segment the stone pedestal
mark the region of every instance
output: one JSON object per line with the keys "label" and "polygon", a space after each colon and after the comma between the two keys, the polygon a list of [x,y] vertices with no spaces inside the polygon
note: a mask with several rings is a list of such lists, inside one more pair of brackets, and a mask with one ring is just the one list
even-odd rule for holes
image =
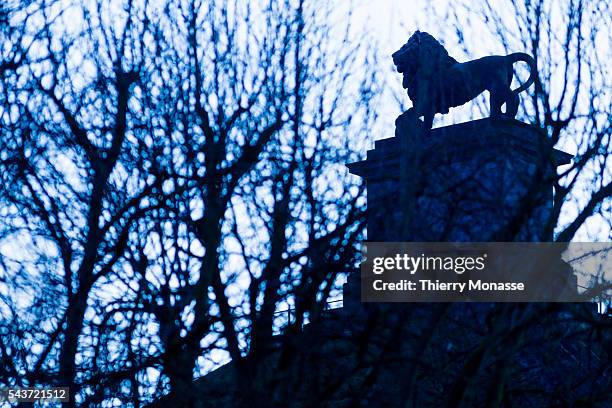
{"label": "stone pedestal", "polygon": [[571,162],[571,155],[551,148],[539,130],[516,120],[494,120],[488,118],[431,130],[426,137],[419,130],[413,133],[398,126],[397,137],[376,141],[374,150],[368,151],[366,160],[348,165],[350,172],[364,178],[367,184],[368,200],[368,241],[468,241],[479,242],[495,240],[494,235],[514,241],[549,241],[553,237],[546,227],[552,204],[553,178],[557,166]]}
{"label": "stone pedestal", "polygon": [[[549,223],[553,201],[553,185],[557,166],[570,163],[572,155],[552,148],[541,130],[513,119],[483,119],[435,129],[426,134],[422,129],[399,116],[395,137],[376,141],[374,149],[367,152],[367,160],[347,165],[350,172],[364,178],[367,185],[368,222],[367,226],[368,242],[424,242],[551,241],[553,224]],[[359,294],[358,279],[349,278],[346,290],[345,305]]]}

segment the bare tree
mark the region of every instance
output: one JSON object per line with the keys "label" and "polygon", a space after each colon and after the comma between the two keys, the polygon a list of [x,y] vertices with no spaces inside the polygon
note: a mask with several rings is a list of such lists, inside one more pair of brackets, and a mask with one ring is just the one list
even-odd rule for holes
{"label": "bare tree", "polygon": [[[191,406],[320,406],[326,404],[341,406],[493,406],[602,405],[610,402],[610,322],[593,313],[592,305],[516,304],[378,306],[331,312],[327,303],[338,296],[342,275],[355,268],[365,226],[364,185],[347,174],[343,164],[358,160],[376,117],[373,104],[379,78],[367,39],[351,22],[351,13],[334,3],[280,0],[260,2],[173,0],[152,3],[144,0],[92,0],[79,5],[56,1],[10,2],[0,7],[0,32],[4,45],[0,53],[0,362],[0,384],[16,386],[69,385],[75,398],[65,406]],[[576,144],[579,154],[571,168],[556,178],[554,210],[547,227],[563,242],[592,231],[593,220],[610,221],[609,126],[609,81],[604,74],[609,56],[597,46],[606,34],[608,5],[569,0],[559,9],[551,2],[508,2],[514,11],[504,14],[496,3],[456,4],[444,17],[469,52],[468,20],[480,15],[509,51],[519,48],[535,55],[541,73],[521,116],[546,130],[552,145]],[[526,203],[506,232],[515,232],[530,204]],[[559,32],[557,20],[568,24]]]}
{"label": "bare tree", "polygon": [[[329,297],[337,294],[340,275],[355,266],[356,244],[363,238],[364,190],[341,165],[356,159],[373,118],[374,74],[358,31],[348,23],[336,23],[342,13],[328,5],[305,2],[170,1],[154,4],[144,1],[99,1],[70,5],[59,2],[38,2],[2,10],[8,53],[2,57],[2,145],[1,252],[2,299],[1,382],[12,385],[69,385],[77,399],[65,405],[140,405],[170,390],[188,400],[192,379],[231,358],[245,397],[257,397],[264,391],[251,384],[278,330],[299,331],[305,322],[318,320]],[[293,309],[288,318],[278,310]]]}

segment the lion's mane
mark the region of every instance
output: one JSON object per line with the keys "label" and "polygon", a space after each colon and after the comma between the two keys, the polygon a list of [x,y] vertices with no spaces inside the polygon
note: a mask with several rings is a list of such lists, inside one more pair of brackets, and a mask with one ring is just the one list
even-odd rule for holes
{"label": "lion's mane", "polygon": [[454,58],[450,57],[445,48],[432,36],[424,32],[416,31],[400,49],[392,55],[393,60],[398,72],[402,73],[410,79],[407,88],[408,95],[415,104],[417,101],[417,84],[427,84],[433,79],[438,81],[442,78],[444,70],[457,62]]}

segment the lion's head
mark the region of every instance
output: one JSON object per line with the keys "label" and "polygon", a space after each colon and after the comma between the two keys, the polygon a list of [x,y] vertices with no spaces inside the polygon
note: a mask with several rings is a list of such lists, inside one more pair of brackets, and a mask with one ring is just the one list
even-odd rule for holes
{"label": "lion's head", "polygon": [[438,77],[437,73],[443,69],[458,62],[451,57],[442,45],[432,36],[425,32],[416,31],[402,47],[392,55],[393,60],[398,72],[404,74],[403,87],[408,90],[408,94],[412,101],[415,102],[416,94],[415,85],[421,81],[427,81],[434,77]]}

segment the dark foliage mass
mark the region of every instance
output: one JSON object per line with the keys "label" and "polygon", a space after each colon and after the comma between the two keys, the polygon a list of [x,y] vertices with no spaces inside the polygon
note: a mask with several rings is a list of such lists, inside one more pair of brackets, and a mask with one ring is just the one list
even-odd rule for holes
{"label": "dark foliage mass", "polygon": [[[367,37],[351,22],[351,12],[338,3],[295,1],[92,0],[84,2],[13,0],[0,3],[0,384],[11,386],[69,385],[74,398],[66,406],[145,406],[170,393],[160,404],[167,407],[198,402],[202,406],[354,406],[361,401],[374,407],[385,383],[403,391],[389,394],[407,404],[474,404],[526,406],[532,393],[548,405],[607,404],[610,390],[610,323],[587,307],[491,305],[476,309],[436,307],[372,311],[357,321],[330,309],[344,275],[358,265],[359,245],[365,238],[365,186],[347,172],[343,164],[359,160],[376,121],[375,99],[383,82]],[[539,69],[544,69],[528,109],[554,142],[574,137],[580,152],[573,166],[556,180],[555,210],[547,228],[558,230],[558,240],[569,241],[592,219],[601,225],[610,224],[610,112],[597,63],[603,64],[587,45],[601,39],[584,32],[577,43],[574,25],[567,33],[565,61],[567,83],[573,84],[551,103],[552,78],[546,76],[551,55],[534,55]],[[581,25],[580,14],[589,12],[580,2],[572,6],[569,23]],[[554,383],[544,383],[542,374],[558,354]],[[389,360],[402,363],[395,381],[384,368]],[[520,31],[539,51],[539,31]],[[202,384],[193,380],[230,361]],[[485,394],[480,394],[478,383],[491,380]],[[530,28],[544,23],[528,14]],[[467,323],[465,315],[479,315]]]}

